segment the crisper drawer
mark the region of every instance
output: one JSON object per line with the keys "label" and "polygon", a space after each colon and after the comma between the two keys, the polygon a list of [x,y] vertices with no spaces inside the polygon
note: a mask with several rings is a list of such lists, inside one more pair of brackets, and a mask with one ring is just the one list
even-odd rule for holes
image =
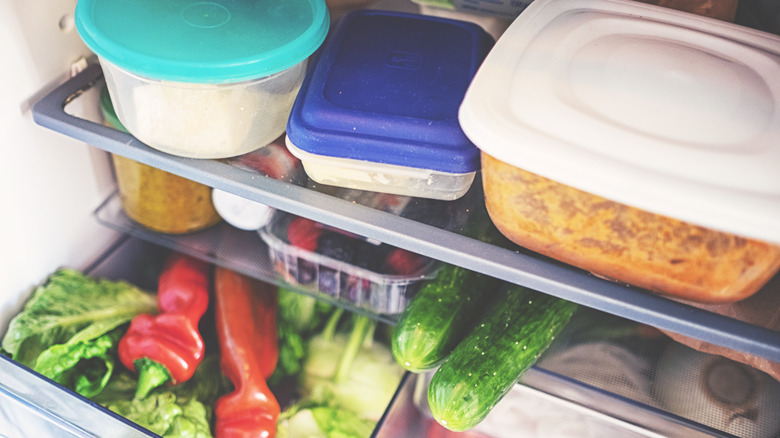
{"label": "crisper drawer", "polygon": [[[44,377],[4,355],[0,355],[0,438],[59,437],[99,437],[103,438],[118,437],[147,437],[155,435],[122,417]],[[149,265],[138,260],[158,261],[162,251],[156,246],[133,239],[123,239],[100,256],[93,265],[83,269],[85,273],[113,280],[132,280],[139,287],[151,288],[153,280],[144,269]]]}
{"label": "crisper drawer", "polygon": [[[697,352],[676,343],[648,326],[581,308],[567,328],[513,390],[498,404],[485,421],[470,432],[455,434],[438,425],[431,417],[425,395],[430,374],[405,374],[395,394],[373,432],[372,437],[481,438],[499,438],[515,436],[522,430],[524,437],[614,437],[644,438],[714,436],[718,437],[775,438],[780,430],[780,421],[776,415],[780,408],[780,384],[766,375],[726,359]],[[135,437],[156,436],[147,430],[11,360],[0,354],[0,438],[53,437]],[[153,290],[156,280],[155,269],[171,249],[132,237],[125,237],[83,271],[92,276],[115,280],[126,279],[147,290]],[[714,379],[724,383],[704,392],[702,384]]]}
{"label": "crisper drawer", "polygon": [[[380,424],[374,433],[374,438],[409,437],[442,438],[502,438],[513,437],[536,438],[584,438],[619,437],[623,438],[710,437],[730,438],[752,436],[776,437],[765,433],[744,435],[727,433],[633,400],[610,393],[537,367],[529,370],[520,383],[509,392],[481,424],[469,431],[457,433],[447,430],[431,417],[426,400],[426,394],[431,374],[407,374]],[[704,411],[701,415],[713,415],[717,417],[717,413]]]}
{"label": "crisper drawer", "polygon": [[581,307],[550,347],[479,425],[464,433],[452,433],[436,422],[427,403],[427,394],[433,371],[420,374],[407,374],[389,407],[375,437],[478,438],[586,438],[619,437],[623,438],[704,437],[777,438],[780,434],[780,383],[764,372],[721,356],[700,352],[675,341],[655,328]]}
{"label": "crisper drawer", "polygon": [[[5,355],[0,354],[0,438],[61,437],[158,437],[152,431],[104,407],[98,398],[108,391],[111,382],[121,382],[111,388],[111,393],[127,393],[127,384],[118,375],[123,364],[116,362],[110,383],[93,399],[83,397],[67,387],[47,378]],[[123,236],[95,260],[91,266],[82,267],[78,270],[95,280],[126,281],[144,291],[157,291],[159,276],[173,249],[127,235]],[[372,380],[360,386],[358,390],[372,398],[349,420],[360,424],[361,436],[369,437],[404,374],[402,368],[394,363],[388,349],[361,347],[350,368],[350,374],[356,370],[381,369],[384,380],[377,382]],[[283,412],[297,401],[294,393],[301,388],[294,380],[317,386],[317,381],[328,379],[328,369],[341,370],[339,361],[345,353],[337,353],[341,347],[345,352],[348,328],[341,330],[348,314],[329,310],[329,315],[339,315],[329,342],[311,337],[307,357],[315,357],[314,349],[321,352],[310,366],[305,360],[301,365],[303,371],[294,376],[286,375],[272,385],[270,376],[267,380]],[[218,316],[216,310],[203,316],[199,328],[206,347],[206,353],[191,381],[197,380],[197,374],[208,360],[211,373],[221,365],[213,358],[219,357],[215,342],[221,334],[212,334],[210,326]],[[201,420],[199,411],[188,417],[189,402],[181,405],[158,405],[142,411],[150,418],[172,415],[186,418],[176,427]],[[209,393],[216,392],[220,398],[234,390],[225,377],[200,374],[201,382],[208,381]],[[358,389],[356,381],[362,381],[367,374],[360,372],[340,380],[338,385]],[[206,420],[210,420],[213,435],[216,415],[211,408],[217,405],[202,402],[211,414],[206,413]],[[306,416],[294,426],[290,425],[289,438],[300,435],[291,431],[309,426]],[[212,436],[202,434],[194,435],[186,429],[180,434],[170,428],[164,436]],[[277,327],[281,329],[283,293],[279,289]],[[381,328],[366,325],[366,333],[383,333],[388,327],[385,323]],[[328,398],[335,403],[343,403],[347,393]],[[20,312],[27,299],[23,296],[14,307]],[[109,399],[112,404],[123,406],[124,398]],[[235,267],[237,260],[229,260],[225,264]],[[282,365],[281,342],[278,366]],[[215,297],[213,306],[218,306],[219,297]],[[293,306],[287,293],[287,306]],[[294,419],[287,419],[285,425],[294,423]],[[0,337],[7,335],[3,326]],[[192,391],[188,397],[198,398]],[[339,418],[346,418],[346,414],[339,413]],[[306,312],[298,306],[296,312]],[[134,384],[128,394],[131,399]],[[325,312],[318,307],[314,312]],[[174,386],[185,386],[189,381]],[[216,399],[213,393],[208,399]],[[311,418],[318,419],[316,412]],[[284,339],[290,339],[289,332]]]}

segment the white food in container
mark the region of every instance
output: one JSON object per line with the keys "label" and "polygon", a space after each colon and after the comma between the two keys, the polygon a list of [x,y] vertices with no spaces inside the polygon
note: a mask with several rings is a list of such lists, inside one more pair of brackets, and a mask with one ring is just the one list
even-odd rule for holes
{"label": "white food in container", "polygon": [[267,77],[231,84],[208,84],[159,81],[135,75],[101,59],[102,65],[118,117],[133,135],[147,145],[171,154],[193,158],[223,158],[244,154],[269,144],[283,133],[288,115],[305,74],[306,61],[284,71]]}
{"label": "white food in container", "polygon": [[227,158],[247,153],[265,146],[284,133],[286,122],[305,75],[308,58],[324,40],[331,20],[326,5],[322,0],[276,0],[260,2],[224,0],[203,1],[187,0],[117,2],[94,0],[79,0],[75,14],[76,28],[86,45],[95,52],[106,76],[106,81],[118,118],[127,130],[145,144],[167,153],[190,158]]}
{"label": "white food in container", "polygon": [[429,169],[403,166],[337,157],[331,157],[309,153],[298,148],[286,137],[286,144],[289,151],[300,160],[307,174],[311,179],[320,183],[341,187],[407,196],[446,200],[454,200],[463,196],[469,190],[477,172],[458,173],[444,172]]}

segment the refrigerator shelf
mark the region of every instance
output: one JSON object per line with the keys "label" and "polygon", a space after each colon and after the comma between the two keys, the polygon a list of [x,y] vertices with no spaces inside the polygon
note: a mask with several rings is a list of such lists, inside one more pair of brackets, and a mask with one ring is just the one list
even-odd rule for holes
{"label": "refrigerator shelf", "polygon": [[205,230],[179,235],[159,233],[148,229],[131,220],[123,210],[118,193],[114,192],[95,210],[95,216],[99,223],[107,227],[142,240],[219,265],[263,281],[285,287],[303,294],[315,296],[351,311],[391,325],[396,322],[397,315],[376,313],[365,308],[354,305],[347,300],[301,289],[284,281],[274,268],[267,245],[256,232],[241,230],[222,222]]}
{"label": "refrigerator shelf", "polygon": [[[660,296],[640,289],[598,278],[589,273],[524,250],[518,247],[504,247],[482,242],[455,231],[371,208],[312,189],[305,184],[294,184],[273,179],[215,160],[202,160],[178,157],[152,149],[128,134],[67,112],[67,105],[87,90],[102,83],[102,70],[98,64],[93,64],[40,99],[32,108],[33,118],[40,125],[104,150],[282,210],[437,259],[578,303],[585,306],[713,344],[780,363],[780,337],[776,331]],[[468,202],[481,197],[479,184],[475,184],[458,207],[464,215],[479,214],[477,210],[483,206]],[[776,276],[759,294],[775,292],[780,288],[780,276]]]}

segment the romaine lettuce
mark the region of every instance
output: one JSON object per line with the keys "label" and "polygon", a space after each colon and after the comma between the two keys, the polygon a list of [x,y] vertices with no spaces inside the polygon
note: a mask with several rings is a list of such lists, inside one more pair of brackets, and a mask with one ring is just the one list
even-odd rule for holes
{"label": "romaine lettuce", "polygon": [[153,313],[157,312],[156,297],[126,282],[92,278],[76,270],[61,268],[51,275],[46,282],[35,289],[21,312],[12,319],[2,342],[3,349],[16,361],[40,372],[50,378],[88,396],[98,393],[110,377],[114,355],[110,353],[116,343],[114,336],[103,337],[127,322],[140,313]]}

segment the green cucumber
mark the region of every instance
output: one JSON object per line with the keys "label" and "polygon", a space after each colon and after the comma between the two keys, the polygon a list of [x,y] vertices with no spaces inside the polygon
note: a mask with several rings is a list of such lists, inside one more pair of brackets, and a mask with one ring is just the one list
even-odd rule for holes
{"label": "green cucumber", "polygon": [[471,429],[481,422],[549,346],[555,337],[566,325],[577,307],[574,303],[518,286],[502,289],[470,332],[453,350],[432,377],[428,390],[428,401],[432,415],[441,425],[453,431],[463,431]]}
{"label": "green cucumber", "polygon": [[438,272],[435,278],[423,285],[401,314],[393,330],[391,343],[393,355],[397,363],[407,370],[417,373],[433,369],[440,364],[460,340],[467,334],[493,294],[495,283],[493,278],[453,265],[445,264]]}

